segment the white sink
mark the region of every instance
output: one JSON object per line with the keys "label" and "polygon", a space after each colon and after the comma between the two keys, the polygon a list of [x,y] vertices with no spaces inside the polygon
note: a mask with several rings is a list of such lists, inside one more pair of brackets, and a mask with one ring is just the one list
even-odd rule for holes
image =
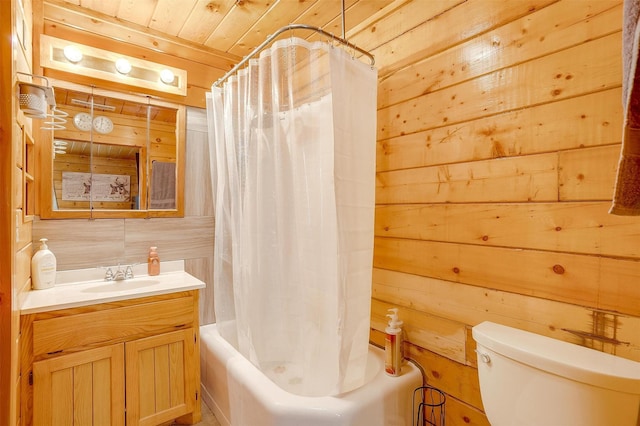
{"label": "white sink", "polygon": [[48,289],[28,291],[21,303],[21,314],[28,314],[109,302],[204,288],[206,284],[184,271],[184,261],[162,262],[160,275],[154,276],[146,275],[146,264],[134,266],[135,278],[119,281],[104,281],[105,270],[97,268],[82,270],[62,271],[57,273],[55,286]]}
{"label": "white sink", "polygon": [[91,293],[116,292],[142,288],[155,285],[160,284],[161,280],[157,278],[152,278],[144,276],[136,278],[118,281],[106,281],[102,283],[85,287],[80,291]]}

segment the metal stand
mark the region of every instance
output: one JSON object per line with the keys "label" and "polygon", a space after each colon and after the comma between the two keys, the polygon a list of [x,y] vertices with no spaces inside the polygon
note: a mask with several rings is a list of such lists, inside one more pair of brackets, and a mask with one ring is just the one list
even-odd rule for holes
{"label": "metal stand", "polygon": [[445,426],[445,407],[446,397],[444,393],[438,389],[430,386],[423,386],[414,390],[412,412],[414,417],[412,423],[416,426],[423,426],[427,425],[440,426]]}

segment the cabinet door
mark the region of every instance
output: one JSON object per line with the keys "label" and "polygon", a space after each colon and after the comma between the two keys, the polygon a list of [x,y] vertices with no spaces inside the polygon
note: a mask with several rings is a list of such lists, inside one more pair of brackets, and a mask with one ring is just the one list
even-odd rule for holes
{"label": "cabinet door", "polygon": [[195,350],[196,346],[194,329],[191,328],[125,343],[126,361],[126,384],[127,426],[157,425],[194,411],[197,388],[196,379],[197,362]]}
{"label": "cabinet door", "polygon": [[79,426],[124,425],[124,344],[117,344],[40,361],[33,364],[34,418],[34,426]]}

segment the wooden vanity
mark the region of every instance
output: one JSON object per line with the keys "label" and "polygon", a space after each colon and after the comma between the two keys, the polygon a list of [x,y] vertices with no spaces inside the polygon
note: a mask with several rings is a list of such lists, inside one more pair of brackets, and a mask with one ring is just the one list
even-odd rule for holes
{"label": "wooden vanity", "polygon": [[178,290],[172,292],[134,297],[121,297],[105,302],[25,314],[21,318],[21,375],[21,405],[23,425],[158,425],[176,419],[177,423],[191,424],[200,420],[200,375],[198,297],[198,289]]}

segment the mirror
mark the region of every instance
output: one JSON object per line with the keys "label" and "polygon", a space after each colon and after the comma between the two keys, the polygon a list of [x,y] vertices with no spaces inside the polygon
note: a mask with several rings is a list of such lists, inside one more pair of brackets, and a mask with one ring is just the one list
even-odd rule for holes
{"label": "mirror", "polygon": [[41,216],[45,218],[98,217],[183,217],[184,154],[185,146],[185,107],[147,97],[115,92],[56,81],[53,83],[57,109],[69,114],[63,127],[42,132],[51,134],[42,148]]}

